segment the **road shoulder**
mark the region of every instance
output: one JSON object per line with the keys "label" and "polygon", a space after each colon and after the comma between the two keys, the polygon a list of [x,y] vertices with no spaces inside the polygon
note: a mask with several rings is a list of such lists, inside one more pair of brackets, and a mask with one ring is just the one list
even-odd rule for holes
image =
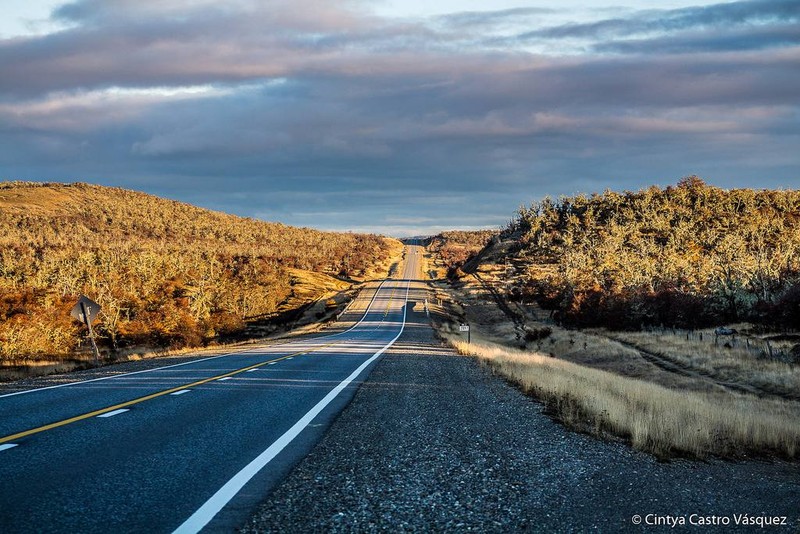
{"label": "road shoulder", "polygon": [[[429,327],[416,322],[378,364],[317,447],[304,459],[258,509],[242,530],[249,532],[287,531],[438,530],[469,529],[488,531],[530,530],[557,531],[597,529],[615,531],[632,527],[631,519],[635,514],[687,515],[694,513],[732,517],[736,514],[775,515],[795,514],[800,491],[798,466],[785,463],[746,463],[677,461],[663,464],[620,443],[611,443],[571,432],[545,416],[540,405],[472,361],[439,345]],[[798,528],[797,517],[790,517],[786,532]]]}

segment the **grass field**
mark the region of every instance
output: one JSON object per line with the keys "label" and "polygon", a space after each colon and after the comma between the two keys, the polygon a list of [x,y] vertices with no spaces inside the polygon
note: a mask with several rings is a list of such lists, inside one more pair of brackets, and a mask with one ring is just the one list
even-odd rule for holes
{"label": "grass field", "polygon": [[454,347],[462,354],[478,358],[498,374],[519,386],[522,390],[544,402],[557,418],[571,427],[597,434],[609,434],[627,439],[636,448],[663,457],[682,455],[701,457],[712,455],[727,457],[742,457],[750,455],[774,455],[794,459],[800,449],[800,408],[796,403],[721,392],[697,392],[681,391],[583,366],[534,352],[523,351],[484,342],[467,344],[462,341],[453,341]]}
{"label": "grass field", "polygon": [[[760,389],[772,392],[777,395],[800,395],[800,366],[762,357],[757,357],[745,349],[725,347],[723,341],[716,346],[675,335],[646,332],[613,332],[606,335],[677,363],[689,369],[703,373],[721,381],[728,381],[755,386]],[[713,334],[707,334],[706,339],[713,338]]]}
{"label": "grass field", "polygon": [[[528,313],[518,306],[514,309],[524,316],[525,326],[521,328],[502,312],[484,286],[471,277],[466,277],[455,284],[437,281],[436,298],[444,300],[433,320],[441,335],[462,354],[476,358],[494,372],[545,404],[549,413],[569,427],[600,436],[626,440],[636,448],[664,458],[679,456],[740,458],[749,456],[796,458],[800,449],[800,403],[778,398],[764,398],[735,392],[723,386],[715,375],[682,374],[663,369],[644,359],[637,347],[646,343],[649,350],[674,351],[703,353],[700,347],[683,344],[673,346],[647,332],[636,338],[612,339],[607,332],[565,329],[541,321],[542,313]],[[796,367],[778,362],[761,362],[720,348],[724,356],[738,359],[727,367],[736,370],[735,377],[746,383],[768,382],[774,386],[788,380],[787,387],[792,387]],[[472,328],[472,343],[468,345],[458,332],[457,323],[468,321]],[[525,339],[526,331],[541,331],[546,327],[546,334],[534,339]],[[712,359],[721,355],[706,353],[701,358]]]}

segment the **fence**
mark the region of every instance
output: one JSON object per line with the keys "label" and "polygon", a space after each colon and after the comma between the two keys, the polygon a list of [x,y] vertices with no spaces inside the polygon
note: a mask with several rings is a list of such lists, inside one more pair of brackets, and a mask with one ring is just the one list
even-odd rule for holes
{"label": "fence", "polygon": [[713,330],[689,330],[660,327],[645,327],[644,331],[661,335],[671,335],[684,338],[688,341],[693,341],[700,344],[707,344],[711,346],[730,348],[748,352],[752,356],[756,358],[767,358],[787,362],[794,362],[793,357],[789,351],[777,346],[767,339],[749,335],[742,335],[737,333],[723,334],[717,333]]}

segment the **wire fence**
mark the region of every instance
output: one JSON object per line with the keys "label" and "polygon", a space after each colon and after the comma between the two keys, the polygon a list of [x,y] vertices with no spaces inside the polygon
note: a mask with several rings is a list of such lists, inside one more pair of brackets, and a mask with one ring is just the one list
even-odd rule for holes
{"label": "wire fence", "polygon": [[651,333],[661,335],[669,335],[679,337],[698,344],[733,349],[749,353],[752,357],[760,359],[766,358],[791,363],[796,363],[792,351],[781,345],[760,337],[740,334],[734,330],[723,329],[709,330],[690,330],[661,327],[648,327],[643,330]]}

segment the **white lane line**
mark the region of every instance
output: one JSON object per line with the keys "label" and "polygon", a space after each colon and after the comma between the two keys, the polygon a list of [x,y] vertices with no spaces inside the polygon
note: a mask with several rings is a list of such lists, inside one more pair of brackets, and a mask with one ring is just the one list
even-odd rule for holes
{"label": "white lane line", "polygon": [[225,381],[230,380],[234,377],[227,376],[229,377],[224,377],[217,380],[218,381]]}
{"label": "white lane line", "polygon": [[278,362],[269,362],[268,365],[274,365]]}
{"label": "white lane line", "polygon": [[[361,374],[368,366],[385,352],[402,335],[406,320],[406,304],[404,308],[403,319],[400,330],[396,336],[343,380],[286,432],[224,485],[181,525],[175,530],[173,534],[193,534],[198,532],[208,524],[214,517],[242,488],[254,476],[263,468],[312,422],[315,417],[329,404],[337,397],[339,393]],[[408,281],[405,299],[407,304],[410,285]]]}
{"label": "white lane line", "polygon": [[292,360],[294,358],[292,357],[289,357],[284,359],[288,360]]}
{"label": "white lane line", "polygon": [[4,444],[0,445],[0,451],[2,451],[10,449],[15,447],[19,444],[9,443]]}
{"label": "white lane line", "polygon": [[128,409],[122,408],[124,409],[119,409],[96,416],[99,418],[107,418],[115,416],[128,411],[130,410]]}
{"label": "white lane line", "polygon": [[260,370],[259,368],[254,368],[256,369],[251,369],[245,372],[249,373],[254,372]]}
{"label": "white lane line", "polygon": [[192,390],[187,389],[183,389],[169,394],[172,396],[178,396],[187,393],[188,393]]}
{"label": "white lane line", "polygon": [[[103,377],[37,388],[4,394],[0,395],[0,398],[2,398],[60,388],[130,376],[183,366],[234,355],[242,355],[252,352],[294,344],[296,341],[288,341],[286,343],[244,350],[180,363],[166,366]],[[357,328],[366,318],[381,288],[389,279],[384,279],[376,290],[361,319],[354,325],[348,329],[338,333],[321,336],[308,340],[315,342],[327,338],[340,336],[349,332]]]}

